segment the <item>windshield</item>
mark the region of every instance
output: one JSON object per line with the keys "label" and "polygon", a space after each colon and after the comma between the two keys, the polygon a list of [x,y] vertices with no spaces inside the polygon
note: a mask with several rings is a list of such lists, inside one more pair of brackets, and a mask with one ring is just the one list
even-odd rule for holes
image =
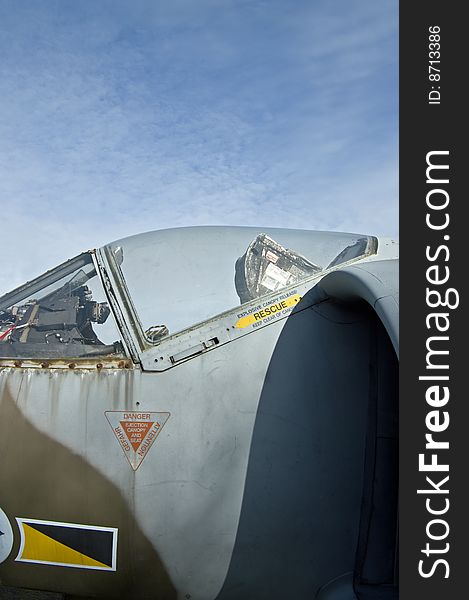
{"label": "windshield", "polygon": [[84,253],[53,270],[0,298],[0,356],[6,357],[43,358],[75,358],[85,356],[123,354],[114,323],[108,319],[110,311],[90,253]]}

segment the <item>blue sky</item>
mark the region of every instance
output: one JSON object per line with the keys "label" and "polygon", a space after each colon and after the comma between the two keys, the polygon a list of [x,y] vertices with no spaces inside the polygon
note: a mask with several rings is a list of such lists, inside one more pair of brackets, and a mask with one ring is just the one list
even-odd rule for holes
{"label": "blue sky", "polygon": [[0,294],[83,250],[137,232],[166,227],[200,224],[257,225],[337,230],[398,236],[398,1],[346,0],[41,0],[0,0],[0,206],[2,213],[2,263]]}

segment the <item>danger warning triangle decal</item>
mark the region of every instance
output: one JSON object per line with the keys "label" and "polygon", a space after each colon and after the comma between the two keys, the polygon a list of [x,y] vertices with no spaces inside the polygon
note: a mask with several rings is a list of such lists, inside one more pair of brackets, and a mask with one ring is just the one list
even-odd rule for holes
{"label": "danger warning triangle decal", "polygon": [[106,411],[105,415],[121,447],[131,466],[136,471],[153,444],[171,414],[167,412],[147,412],[125,411]]}

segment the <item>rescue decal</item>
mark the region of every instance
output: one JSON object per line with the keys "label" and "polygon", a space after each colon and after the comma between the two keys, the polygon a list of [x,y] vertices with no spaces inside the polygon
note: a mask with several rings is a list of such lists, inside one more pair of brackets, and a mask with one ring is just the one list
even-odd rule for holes
{"label": "rescue decal", "polygon": [[13,532],[8,518],[0,507],[0,563],[4,562],[10,554],[13,546]]}
{"label": "rescue decal", "polygon": [[255,306],[238,315],[238,320],[235,326],[237,328],[243,329],[251,325],[255,327],[259,325],[285,316],[291,312],[293,308],[301,299],[300,295],[295,291],[290,294],[281,296],[274,302],[270,301],[266,302],[262,305]]}
{"label": "rescue decal", "polygon": [[137,470],[153,444],[171,414],[168,412],[147,412],[125,411],[106,411],[105,415],[108,421],[111,426],[112,430],[133,470]]}
{"label": "rescue decal", "polygon": [[87,569],[116,571],[117,561],[117,543],[118,529],[114,528],[21,518],[16,517],[21,538],[20,548],[15,561]]}

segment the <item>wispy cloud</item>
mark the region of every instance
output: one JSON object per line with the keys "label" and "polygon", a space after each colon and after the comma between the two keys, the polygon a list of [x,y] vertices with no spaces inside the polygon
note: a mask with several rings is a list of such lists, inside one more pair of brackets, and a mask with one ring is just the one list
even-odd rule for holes
{"label": "wispy cloud", "polygon": [[194,224],[249,224],[356,231],[397,235],[397,1],[311,2],[216,0],[166,2],[70,1],[21,2],[0,0],[0,202],[2,209],[2,265],[0,293],[86,248],[147,229]]}

